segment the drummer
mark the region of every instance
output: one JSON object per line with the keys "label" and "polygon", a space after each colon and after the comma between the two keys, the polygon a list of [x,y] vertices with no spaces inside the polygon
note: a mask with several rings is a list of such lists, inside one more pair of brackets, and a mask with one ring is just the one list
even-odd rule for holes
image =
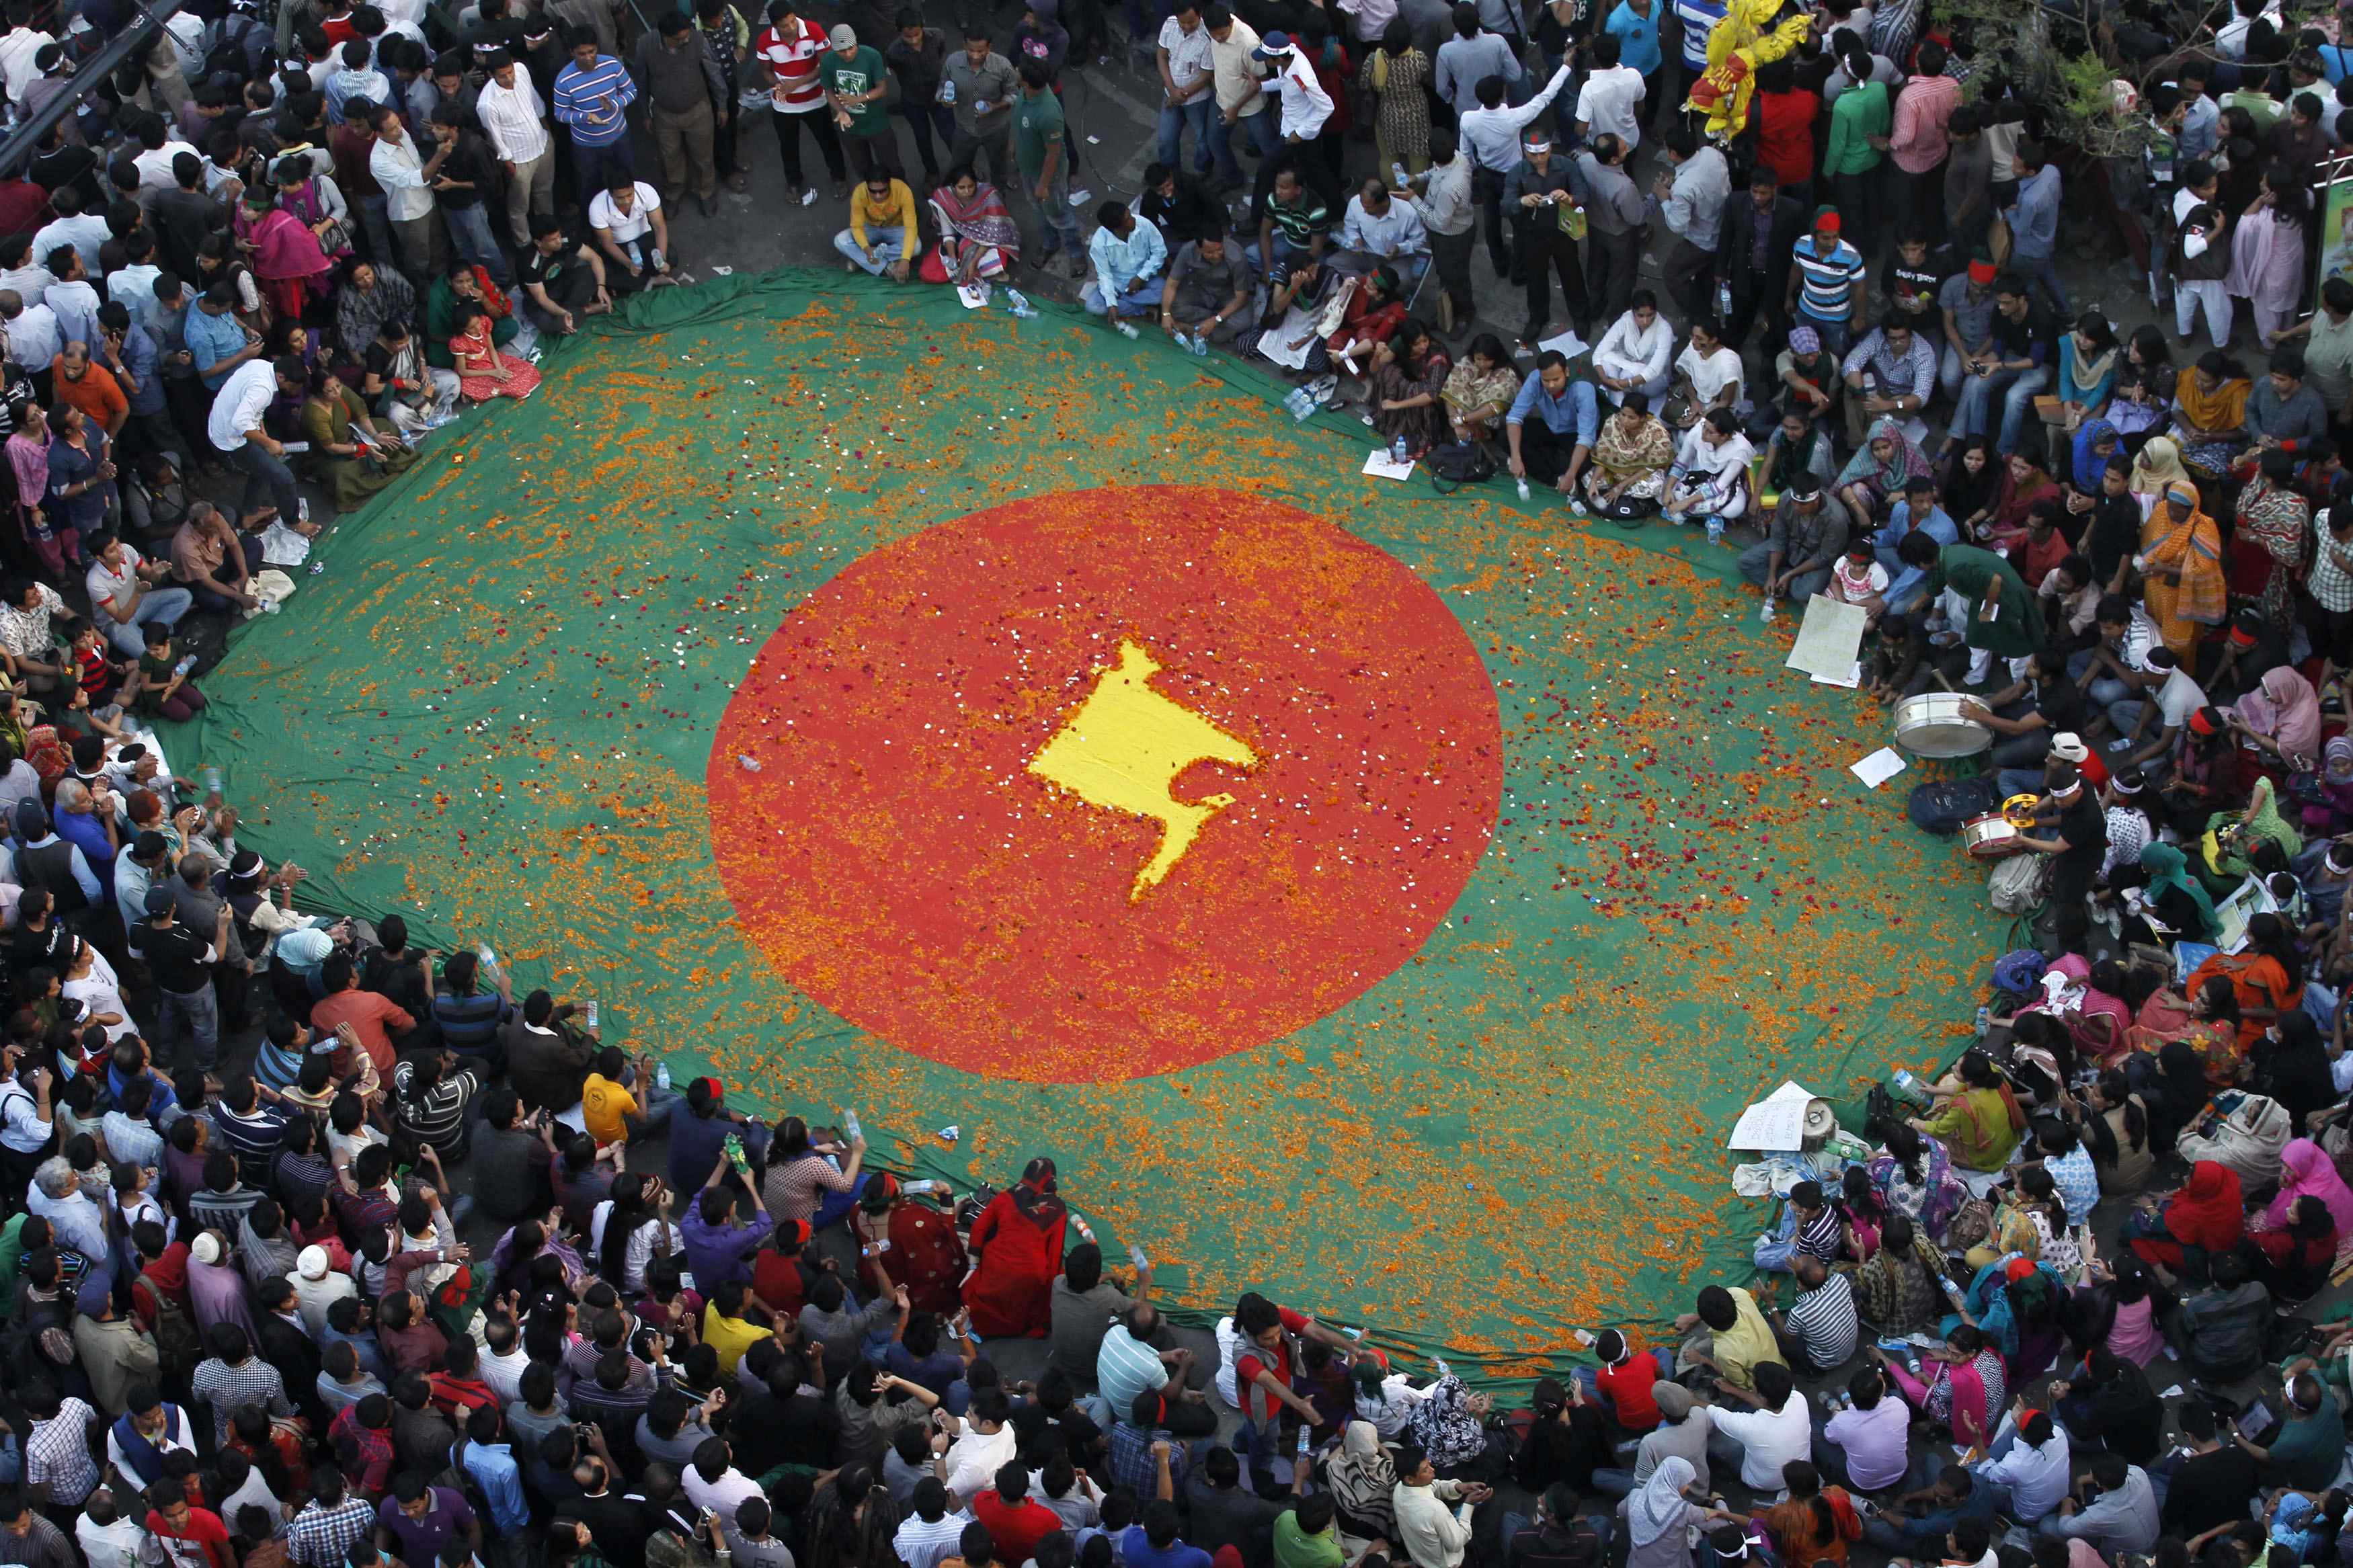
{"label": "drummer", "polygon": [[1960,703],[1959,715],[1990,729],[1995,736],[1989,757],[2004,796],[2043,790],[2042,763],[2055,734],[2081,732],[2087,715],[2081,687],[2066,677],[2064,651],[2045,648],[2029,656],[2026,673],[2010,685]]}
{"label": "drummer", "polygon": [[2087,900],[2106,855],[2105,810],[2075,765],[2061,763],[2052,768],[2052,788],[2035,806],[2032,826],[2018,839],[2023,848],[2047,855],[2049,874],[2044,898],[2054,913],[2054,940],[2063,951],[2082,952],[2090,915]]}
{"label": "drummer", "polygon": [[1945,593],[1957,597],[1967,613],[1964,641],[1972,652],[1966,683],[1981,687],[1989,677],[1992,658],[1998,654],[2008,660],[2011,679],[2023,678],[2029,659],[2044,644],[2044,628],[2038,600],[2009,562],[1999,554],[1972,544],[1938,545],[1926,533],[1917,531],[1905,535],[1898,549],[1904,563],[1931,568],[1928,594]]}

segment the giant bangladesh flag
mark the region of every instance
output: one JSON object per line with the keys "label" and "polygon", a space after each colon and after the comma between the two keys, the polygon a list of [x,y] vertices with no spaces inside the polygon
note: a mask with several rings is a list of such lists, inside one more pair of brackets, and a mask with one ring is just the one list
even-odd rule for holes
{"label": "giant bangladesh flag", "polygon": [[664,294],[556,352],[537,397],[474,415],[428,463],[332,533],[289,612],[241,630],[184,749],[225,766],[254,844],[307,866],[319,907],[406,915],[436,945],[493,941],[525,984],[600,999],[607,1037],[725,1079],[733,1100],[776,1114],[857,1108],[886,1163],[1001,1184],[1039,1152],[1107,1241],[1141,1242],[1182,1304],[1212,1311],[1252,1288],[1509,1376],[1564,1352],[1570,1326],[1669,1316],[1741,1258],[1759,1215],[1731,1194],[1723,1140],[1740,1106],[1790,1077],[1839,1099],[1886,1066],[1945,1056],[2001,933],[1966,861],[1904,824],[1898,786],[1867,793],[1845,769],[1888,737],[1882,709],[1783,669],[1788,626],[1760,626],[1722,548],[1662,526],[1629,536],[1492,488],[1449,496],[1360,474],[1371,434],[1345,416],[1293,427],[1254,371],[1118,338],[1073,313],[967,312],[944,292],[784,272]]}

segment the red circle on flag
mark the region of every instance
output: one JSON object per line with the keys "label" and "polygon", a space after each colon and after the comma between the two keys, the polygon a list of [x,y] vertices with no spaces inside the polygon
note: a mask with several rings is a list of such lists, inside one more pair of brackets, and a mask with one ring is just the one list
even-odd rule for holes
{"label": "red circle on flag", "polygon": [[743,927],[791,984],[852,1023],[932,1060],[987,1076],[1050,1081],[1111,1080],[1174,1070],[1272,1041],[1353,1000],[1415,954],[1461,894],[1496,824],[1503,767],[1497,700],[1481,658],[1438,595],[1398,561],[1330,522],[1292,507],[1219,490],[1135,487],[1045,495],[948,521],[861,557],[801,603],[768,641],[728,706],[708,763],[714,857]]}

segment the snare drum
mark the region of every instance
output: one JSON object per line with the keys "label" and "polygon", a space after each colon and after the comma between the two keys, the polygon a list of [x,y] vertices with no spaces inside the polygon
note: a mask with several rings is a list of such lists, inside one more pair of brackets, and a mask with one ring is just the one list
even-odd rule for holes
{"label": "snare drum", "polygon": [[1961,716],[1962,703],[1974,700],[1959,693],[1932,692],[1906,698],[1894,708],[1895,743],[1920,757],[1948,758],[1970,755],[1989,748],[1993,737],[1987,726]]}
{"label": "snare drum", "polygon": [[1959,837],[1965,852],[1972,858],[1990,859],[2005,858],[2021,852],[2021,829],[2002,812],[1997,811],[1968,818],[1963,825]]}

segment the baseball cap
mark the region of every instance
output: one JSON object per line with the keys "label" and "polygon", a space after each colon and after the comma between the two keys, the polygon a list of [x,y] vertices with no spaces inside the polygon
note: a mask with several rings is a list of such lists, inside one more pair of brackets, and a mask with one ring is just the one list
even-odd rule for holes
{"label": "baseball cap", "polygon": [[837,49],[856,47],[856,37],[853,30],[847,24],[838,24],[828,32],[828,38],[830,47]]}
{"label": "baseball cap", "polygon": [[1293,47],[1288,34],[1276,29],[1263,35],[1261,44],[1252,53],[1252,58],[1270,59],[1287,56]]}

